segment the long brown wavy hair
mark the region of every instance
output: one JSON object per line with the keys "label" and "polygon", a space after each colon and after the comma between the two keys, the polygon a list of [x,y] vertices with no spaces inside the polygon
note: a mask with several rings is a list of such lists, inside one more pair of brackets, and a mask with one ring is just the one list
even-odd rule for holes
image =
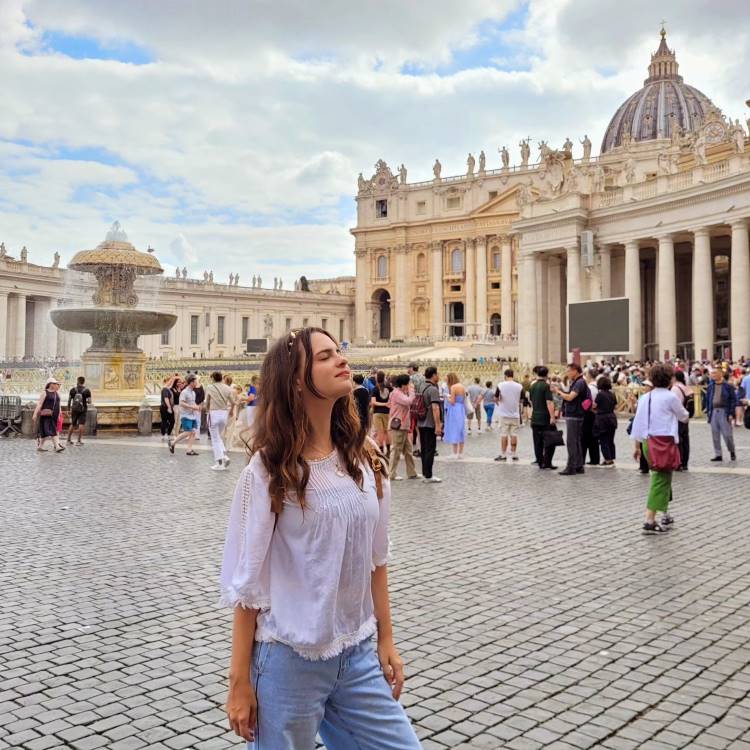
{"label": "long brown wavy hair", "polygon": [[[305,493],[310,473],[309,465],[303,457],[303,450],[311,432],[309,420],[303,405],[302,395],[297,386],[297,375],[304,357],[304,366],[300,379],[306,388],[317,398],[324,398],[315,387],[312,377],[313,355],[311,340],[312,334],[320,333],[328,337],[338,347],[336,339],[326,330],[315,327],[294,330],[274,342],[264,359],[261,371],[261,388],[256,407],[258,411],[254,422],[253,453],[258,452],[270,478],[269,487],[273,512],[281,513],[285,496],[295,494],[301,508],[305,508]],[[367,459],[365,446],[366,426],[361,425],[355,401],[351,393],[336,400],[333,408],[331,422],[331,439],[344,463],[344,469],[362,489],[363,483],[362,467]]]}

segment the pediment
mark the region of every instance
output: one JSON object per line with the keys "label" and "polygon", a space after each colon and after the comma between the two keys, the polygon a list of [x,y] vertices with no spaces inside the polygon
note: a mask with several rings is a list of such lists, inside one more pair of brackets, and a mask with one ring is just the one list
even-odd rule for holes
{"label": "pediment", "polygon": [[471,214],[471,216],[480,216],[500,214],[519,214],[519,205],[517,195],[521,189],[521,185],[516,185],[504,191],[477,208]]}

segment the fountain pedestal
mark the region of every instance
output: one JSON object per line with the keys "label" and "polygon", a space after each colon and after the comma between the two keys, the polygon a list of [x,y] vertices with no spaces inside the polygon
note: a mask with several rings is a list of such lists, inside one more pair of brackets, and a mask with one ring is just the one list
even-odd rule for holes
{"label": "fountain pedestal", "polygon": [[81,357],[87,386],[97,392],[99,402],[119,401],[140,403],[144,399],[145,389],[145,371],[146,355],[140,351],[115,352],[109,351],[99,351],[88,348]]}

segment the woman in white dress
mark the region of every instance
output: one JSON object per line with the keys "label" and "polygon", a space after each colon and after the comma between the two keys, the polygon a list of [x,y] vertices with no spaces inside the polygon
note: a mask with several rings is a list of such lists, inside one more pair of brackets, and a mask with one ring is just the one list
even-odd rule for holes
{"label": "woman in white dress", "polygon": [[276,342],[267,355],[262,370],[263,393],[254,423],[254,455],[238,480],[228,526],[221,579],[223,603],[235,609],[227,713],[233,731],[247,740],[253,750],[313,750],[318,732],[329,750],[416,750],[421,746],[398,700],[404,680],[403,667],[392,634],[387,573],[390,489],[382,457],[371,448],[353,402],[351,372],[337,342],[322,328],[295,330]]}

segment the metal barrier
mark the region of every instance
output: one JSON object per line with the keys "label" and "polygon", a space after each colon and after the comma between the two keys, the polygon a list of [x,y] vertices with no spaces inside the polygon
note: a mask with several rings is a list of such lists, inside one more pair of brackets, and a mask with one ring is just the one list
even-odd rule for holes
{"label": "metal barrier", "polygon": [[22,415],[22,401],[20,397],[14,396],[0,396],[0,436],[16,435],[21,433],[20,427]]}

